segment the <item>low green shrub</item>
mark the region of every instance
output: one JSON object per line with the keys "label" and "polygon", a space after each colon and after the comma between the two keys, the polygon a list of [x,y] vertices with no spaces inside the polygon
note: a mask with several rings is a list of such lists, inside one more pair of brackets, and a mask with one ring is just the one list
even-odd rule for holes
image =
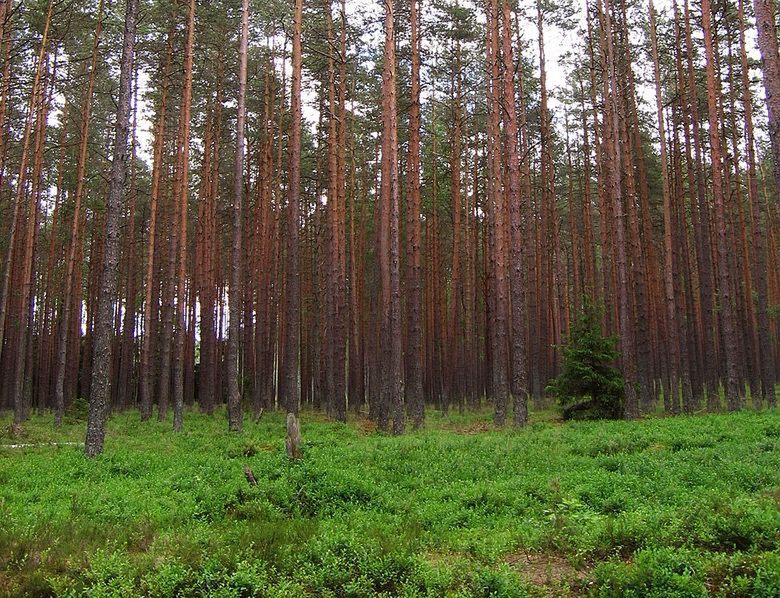
{"label": "low green shrub", "polygon": [[[293,464],[284,456],[284,414],[267,413],[258,425],[250,421],[242,435],[228,434],[222,418],[187,412],[183,434],[169,432],[170,422],[137,422],[137,413],[116,414],[110,419],[105,454],[87,461],[78,446],[51,446],[50,442],[82,438],[83,423],[67,423],[54,432],[50,418],[34,417],[24,425],[26,437],[42,444],[37,447],[0,449],[0,595],[19,596],[294,596],[560,596],[586,592],[606,596],[780,596],[780,452],[760,449],[776,439],[780,412],[768,411],[622,422],[537,423],[525,429],[470,433],[485,426],[489,412],[446,417],[432,413],[426,430],[395,437],[371,433],[352,425],[332,424],[303,413],[306,459]],[[576,566],[576,586],[532,577],[514,555],[526,553],[563,560]],[[243,467],[251,467],[258,485],[247,484]],[[11,418],[0,416],[0,431]]]}

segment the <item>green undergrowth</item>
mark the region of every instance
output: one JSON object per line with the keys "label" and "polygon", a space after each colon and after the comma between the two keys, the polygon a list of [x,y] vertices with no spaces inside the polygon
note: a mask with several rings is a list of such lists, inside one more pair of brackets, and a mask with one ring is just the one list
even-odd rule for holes
{"label": "green undergrowth", "polygon": [[[637,421],[556,423],[548,412],[534,414],[527,429],[493,431],[487,412],[429,416],[426,430],[395,437],[378,434],[363,420],[338,425],[310,412],[302,415],[304,460],[292,463],[284,455],[284,421],[281,414],[267,414],[258,425],[247,420],[243,434],[229,434],[223,414],[210,418],[193,411],[185,416],[185,433],[173,434],[169,422],[139,422],[137,412],[112,416],[104,454],[93,460],[83,458],[82,447],[62,443],[82,441],[85,426],[78,413],[69,415],[61,431],[52,431],[50,417],[37,416],[16,430],[6,414],[0,420],[0,596],[299,596],[568,596],[780,596],[780,412],[767,411]],[[243,466],[251,467],[258,484],[251,487],[244,478]],[[40,446],[7,448],[11,443]]]}

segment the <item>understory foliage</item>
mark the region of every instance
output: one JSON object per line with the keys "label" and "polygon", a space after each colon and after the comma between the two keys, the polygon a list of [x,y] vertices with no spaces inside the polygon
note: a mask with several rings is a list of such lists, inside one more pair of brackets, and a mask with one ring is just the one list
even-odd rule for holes
{"label": "understory foliage", "polygon": [[605,336],[601,333],[597,309],[587,301],[572,328],[568,343],[562,347],[563,363],[561,374],[548,384],[547,391],[557,398],[564,419],[615,419],[621,417],[623,409],[624,383],[622,375],[614,365],[619,356],[616,346],[618,340],[612,336]]}
{"label": "understory foliage", "polygon": [[[193,409],[183,434],[170,434],[170,421],[141,424],[134,412],[112,416],[104,454],[86,461],[79,445],[84,423],[78,414],[67,414],[61,431],[53,432],[50,417],[35,416],[21,427],[11,425],[10,416],[0,418],[0,596],[478,596],[780,596],[780,413],[773,411],[658,419],[557,424],[551,412],[533,412],[525,430],[489,431],[489,413],[444,416],[432,411],[425,430],[394,437],[379,433],[363,418],[346,424],[328,422],[314,412],[302,412],[304,460],[291,462],[284,452],[284,414],[269,413],[258,423],[247,420],[243,436],[228,433],[223,412],[212,418]],[[247,485],[243,467],[252,469],[258,485]]]}

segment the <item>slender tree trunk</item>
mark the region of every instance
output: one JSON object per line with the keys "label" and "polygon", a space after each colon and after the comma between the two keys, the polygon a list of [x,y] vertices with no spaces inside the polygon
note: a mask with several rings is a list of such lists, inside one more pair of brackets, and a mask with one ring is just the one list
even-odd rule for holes
{"label": "slender tree trunk", "polygon": [[582,205],[583,213],[584,235],[583,243],[584,247],[585,275],[585,294],[594,305],[597,290],[596,265],[594,254],[595,243],[593,235],[591,181],[591,153],[590,148],[587,112],[585,106],[585,93],[581,79],[579,84],[581,99],[582,140],[583,166]]}
{"label": "slender tree trunk", "polygon": [[[753,277],[755,282],[757,327],[759,354],[759,362],[761,386],[761,398],[766,402],[768,407],[774,407],[776,403],[774,363],[772,357],[772,347],[768,309],[767,252],[766,229],[771,223],[759,197],[757,180],[753,123],[753,108],[750,85],[745,39],[745,20],[743,0],[739,0],[740,40],[740,58],[742,74],[742,89],[745,124],[746,148],[748,171],[748,195],[750,210],[752,239],[753,243]],[[754,405],[760,402],[754,394]],[[779,158],[775,153],[775,163]]]}
{"label": "slender tree trunk", "polygon": [[649,0],[648,5],[650,24],[650,34],[655,82],[657,120],[659,129],[664,223],[664,285],[666,309],[667,339],[667,357],[669,365],[669,385],[670,391],[675,397],[679,387],[679,366],[680,342],[678,336],[678,325],[676,321],[676,304],[674,276],[675,270],[675,260],[673,240],[673,222],[670,187],[668,169],[667,146],[663,110],[662,84],[660,70],[656,26],[655,10],[653,4],[653,0]]}
{"label": "slender tree trunk", "polygon": [[501,427],[505,422],[509,391],[508,366],[507,273],[505,237],[504,233],[506,212],[501,170],[500,105],[501,84],[499,66],[500,62],[499,39],[500,24],[497,0],[490,0],[488,4],[487,26],[488,44],[487,60],[488,74],[488,158],[490,173],[487,202],[492,216],[492,242],[491,257],[495,296],[494,309],[491,320],[491,338],[492,384],[495,403],[494,424]]}
{"label": "slender tree trunk", "polygon": [[298,379],[300,339],[300,292],[298,259],[301,141],[301,50],[302,0],[294,0],[294,16],[290,118],[291,118],[289,144],[289,179],[287,193],[288,204],[287,225],[286,288],[284,356],[285,378],[285,406],[288,413],[297,414],[299,407],[299,384]]}
{"label": "slender tree trunk", "polygon": [[228,418],[230,431],[241,431],[243,426],[238,362],[242,291],[241,282],[242,230],[242,212],[244,157],[244,145],[246,102],[248,28],[249,7],[247,0],[242,1],[242,21],[239,54],[239,90],[238,97],[233,209],[233,240],[231,266],[230,297],[230,312],[228,350]]}
{"label": "slender tree trunk", "polygon": [[84,191],[86,163],[88,153],[89,127],[99,45],[102,28],[102,20],[103,2],[101,1],[98,10],[97,26],[93,46],[89,78],[82,106],[81,117],[79,154],[76,175],[76,187],[74,195],[74,209],[69,247],[67,257],[62,314],[60,322],[60,332],[57,348],[55,369],[56,373],[54,400],[55,410],[55,427],[60,426],[65,405],[65,380],[69,334],[70,315],[73,308],[74,285],[81,285],[81,272],[76,282],[73,278],[77,263],[78,250],[82,242],[80,227],[82,216],[81,204]]}
{"label": "slender tree trunk", "polygon": [[[54,323],[56,317],[55,302],[60,295],[55,274],[59,260],[58,252],[61,223],[61,210],[66,197],[63,184],[65,165],[65,156],[67,133],[67,119],[70,105],[66,102],[62,111],[62,125],[60,129],[59,150],[55,202],[51,222],[48,252],[45,271],[45,289],[44,314],[42,328],[42,333],[46,339],[46,353],[43,358],[45,363],[41,368],[44,373],[45,384],[41,385],[39,389],[39,403],[47,404],[52,393],[52,371],[57,343],[57,336]],[[62,411],[58,413],[57,405],[52,402],[55,429],[61,424]],[[70,70],[65,78],[70,77]]]}
{"label": "slender tree trunk", "polygon": [[461,188],[462,135],[461,58],[460,42],[457,40],[455,50],[455,65],[450,83],[452,112],[452,122],[450,136],[451,147],[450,156],[450,183],[452,226],[451,266],[449,303],[447,310],[447,324],[445,340],[446,373],[443,380],[448,404],[457,400],[458,406],[462,405],[462,390],[459,385],[459,374],[462,366],[461,361],[463,339],[461,331],[461,303],[462,299],[461,284],[461,213],[462,209]]}
{"label": "slender tree trunk", "polygon": [[2,53],[2,84],[0,88],[0,198],[5,184],[6,164],[8,141],[7,120],[9,100],[11,89],[10,73],[11,59],[11,26],[12,16],[9,10],[12,0],[0,0],[0,53]]}
{"label": "slender tree trunk", "polygon": [[710,210],[706,195],[706,184],[703,166],[699,105],[695,75],[694,50],[690,19],[688,0],[684,1],[684,20],[686,44],[687,72],[687,88],[690,107],[690,119],[693,138],[697,204],[692,212],[697,218],[696,237],[696,249],[699,271],[702,311],[701,331],[702,353],[704,357],[704,392],[707,399],[707,406],[710,411],[716,410],[719,404],[716,341],[716,321],[714,309],[713,271],[709,222],[710,222]]}
{"label": "slender tree trunk", "polygon": [[135,386],[133,382],[134,349],[135,344],[136,302],[136,249],[135,228],[137,197],[137,175],[136,158],[137,136],[138,69],[136,61],[133,89],[132,149],[130,158],[131,162],[130,204],[128,210],[126,257],[126,292],[122,326],[120,361],[117,384],[118,392],[117,404],[120,409],[125,409],[128,405],[128,397],[134,404],[135,400]]}
{"label": "slender tree trunk", "polygon": [[407,156],[407,224],[406,228],[407,244],[407,275],[406,286],[407,328],[406,333],[407,339],[406,400],[414,429],[421,427],[424,422],[423,359],[423,348],[422,344],[423,332],[423,317],[421,311],[422,288],[420,279],[421,273],[421,225],[420,218],[421,158],[420,139],[421,117],[420,94],[420,51],[419,14],[420,0],[411,0],[410,10],[411,48],[411,102],[409,116],[409,148]]}
{"label": "slender tree trunk", "polygon": [[768,117],[768,130],[772,152],[775,184],[775,198],[780,197],[780,52],[778,48],[778,32],[776,22],[777,11],[774,0],[754,0],[754,7],[763,74],[763,79]]}
{"label": "slender tree trunk", "polygon": [[186,281],[187,259],[187,234],[189,179],[189,149],[191,118],[193,56],[195,29],[195,0],[190,0],[188,11],[184,61],[184,72],[178,142],[179,164],[177,170],[177,178],[174,182],[174,217],[179,219],[175,227],[177,231],[178,251],[175,293],[176,301],[175,305],[173,385],[173,402],[174,410],[173,427],[175,431],[181,431],[183,426],[184,362],[184,344],[186,324]]}
{"label": "slender tree trunk", "polygon": [[394,0],[385,0],[385,10],[382,88],[382,157],[381,200],[383,207],[383,234],[386,250],[382,256],[382,286],[385,351],[385,358],[382,402],[387,413],[393,417],[393,434],[403,433],[405,425],[404,393],[400,292],[400,258],[398,140],[396,98],[395,11]]}
{"label": "slender tree trunk", "polygon": [[18,283],[20,294],[15,321],[16,327],[16,336],[14,344],[15,361],[12,382],[12,391],[14,407],[14,422],[19,423],[28,419],[31,405],[31,394],[26,391],[26,372],[31,372],[32,346],[34,337],[35,261],[42,188],[42,172],[48,110],[51,100],[48,90],[53,86],[56,73],[56,53],[54,74],[49,75],[49,64],[48,55],[45,61],[43,79],[36,111],[35,142],[33,154],[33,166],[31,174],[31,191],[28,205],[21,263],[21,275]]}
{"label": "slender tree trunk", "polygon": [[[157,303],[154,299],[155,279],[155,259],[157,255],[157,223],[160,211],[159,204],[161,176],[164,168],[163,155],[165,144],[166,114],[170,73],[172,61],[174,28],[172,24],[167,34],[166,53],[162,76],[162,88],[154,139],[149,225],[145,279],[145,288],[143,322],[143,332],[139,373],[140,383],[140,413],[142,421],[146,421],[151,417],[153,400],[154,377],[151,363],[153,346],[154,320],[157,309]],[[175,21],[175,14],[170,18]]]}

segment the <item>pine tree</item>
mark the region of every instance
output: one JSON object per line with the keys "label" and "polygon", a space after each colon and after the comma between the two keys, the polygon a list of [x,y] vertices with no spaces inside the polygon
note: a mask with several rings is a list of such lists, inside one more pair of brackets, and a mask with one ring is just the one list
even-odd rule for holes
{"label": "pine tree", "polygon": [[618,340],[613,336],[603,336],[600,330],[600,314],[585,296],[582,310],[572,327],[568,341],[562,348],[563,359],[562,372],[547,386],[547,391],[558,399],[564,419],[617,419],[622,417],[624,393],[624,381],[618,369],[613,365],[619,356],[616,346]]}

